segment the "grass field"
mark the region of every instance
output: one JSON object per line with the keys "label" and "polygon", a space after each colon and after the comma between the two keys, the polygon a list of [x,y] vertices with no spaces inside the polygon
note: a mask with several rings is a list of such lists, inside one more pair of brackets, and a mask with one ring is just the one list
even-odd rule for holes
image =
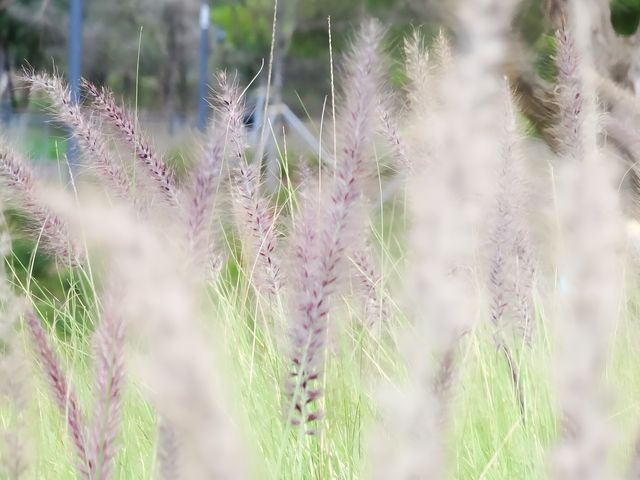
{"label": "grass field", "polygon": [[[403,377],[392,348],[358,328],[359,317],[342,332],[338,344],[346,347],[329,360],[325,408],[328,413],[325,424],[316,437],[302,436],[282,423],[282,398],[279,394],[285,362],[277,345],[254,328],[254,322],[283,321],[248,312],[239,315],[236,298],[221,300],[210,319],[210,328],[223,332],[232,365],[228,376],[238,388],[235,411],[251,426],[247,430],[248,441],[257,453],[259,478],[362,478],[367,456],[365,439],[375,424],[375,393],[381,379]],[[490,333],[481,329],[469,336],[461,350],[459,381],[451,408],[452,426],[448,443],[451,478],[468,479],[546,479],[549,452],[559,437],[554,411],[552,353],[544,318],[540,318],[540,331],[535,344],[517,352],[525,402],[525,417],[521,416],[506,363],[493,346]],[[636,367],[638,331],[632,310],[616,329],[615,345],[607,369],[607,379],[615,393],[612,400],[611,419],[618,432],[615,461],[621,474],[633,449],[640,416],[638,400],[640,391]],[[35,452],[33,478],[73,479],[77,477],[72,461],[73,455],[63,422],[38,372],[34,372],[30,384],[34,395],[28,414],[28,432]],[[118,458],[115,479],[150,478],[154,472],[157,416],[147,402],[137,383],[131,383],[125,391],[121,435],[123,445]],[[80,387],[92,385],[92,371],[87,353],[89,346],[84,332],[73,332],[67,341],[56,342],[64,355],[71,381]],[[2,426],[12,426],[11,413],[3,411]],[[90,398],[89,388],[79,388],[81,398]],[[72,312],[58,310],[54,318],[69,316]]]}

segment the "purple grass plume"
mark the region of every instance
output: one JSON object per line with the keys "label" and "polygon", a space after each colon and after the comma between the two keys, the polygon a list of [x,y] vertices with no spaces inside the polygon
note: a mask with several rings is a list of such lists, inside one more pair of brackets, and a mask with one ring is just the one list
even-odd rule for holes
{"label": "purple grass plume", "polygon": [[373,331],[378,331],[384,324],[388,318],[389,314],[385,300],[381,295],[382,285],[382,278],[375,263],[370,246],[355,251],[352,256],[355,272],[355,278],[358,283],[364,302],[364,325]]}
{"label": "purple grass plume", "polygon": [[48,380],[53,399],[61,413],[65,418],[68,430],[74,445],[78,461],[77,466],[80,478],[90,480],[91,465],[87,453],[86,422],[81,412],[75,392],[71,389],[63,369],[57,356],[51,347],[48,336],[34,312],[30,308],[25,314],[25,323],[35,348],[38,359]]}
{"label": "purple grass plume", "polygon": [[71,238],[65,222],[45,205],[42,200],[42,193],[39,188],[35,175],[25,161],[17,156],[11,147],[0,136],[0,183],[4,188],[4,196],[27,215],[34,224],[32,235],[36,240],[41,239],[43,248],[48,252],[54,255],[64,264],[75,266],[81,263],[84,257],[79,248]]}
{"label": "purple grass plume", "polygon": [[319,207],[312,205],[303,206],[303,214],[295,236],[294,253],[294,273],[291,283],[296,292],[291,319],[291,357],[293,368],[287,381],[287,392],[291,400],[294,417],[289,419],[295,424],[309,423],[317,420],[323,415],[315,401],[322,395],[318,385],[321,379],[326,343],[330,297],[334,292],[339,281],[339,271],[345,258],[345,251],[348,245],[349,229],[354,208],[362,193],[362,181],[366,171],[365,163],[368,145],[375,126],[376,105],[381,73],[379,53],[382,28],[376,21],[369,21],[361,29],[347,63],[346,89],[343,95],[343,110],[339,119],[341,123],[337,163],[333,181],[329,188],[329,199]]}
{"label": "purple grass plume", "polygon": [[[622,229],[616,184],[609,160],[598,146],[599,127],[597,121],[597,108],[589,84],[580,72],[588,62],[589,48],[586,44],[588,25],[581,23],[581,28],[573,30],[563,21],[557,35],[558,90],[559,121],[557,132],[564,170],[558,187],[560,271],[564,285],[560,296],[557,322],[558,344],[554,366],[560,422],[560,440],[551,457],[551,478],[566,480],[589,480],[615,478],[608,460],[614,446],[609,398],[605,378],[611,338],[617,328],[622,275],[619,257]],[[577,17],[583,13],[578,7],[572,10]]]}
{"label": "purple grass plume", "polygon": [[560,154],[576,160],[583,158],[584,154],[583,138],[581,132],[585,117],[583,106],[583,94],[581,87],[578,53],[577,53],[574,39],[569,30],[566,18],[562,16],[561,27],[556,33],[556,64],[558,71],[556,91],[559,115],[556,126],[553,133],[557,140]]}
{"label": "purple grass plume", "polygon": [[378,114],[380,123],[379,128],[381,134],[386,141],[390,149],[394,161],[397,162],[404,172],[409,174],[413,171],[414,167],[405,141],[402,137],[398,123],[390,107],[381,102],[378,108]]}
{"label": "purple grass plume", "polygon": [[435,98],[430,95],[415,97],[422,103],[411,108],[435,112],[428,124],[418,123],[422,136],[413,136],[419,145],[427,138],[429,142],[417,150],[429,157],[427,164],[410,179],[411,232],[410,253],[411,324],[400,341],[408,378],[407,384],[390,386],[380,397],[380,426],[372,442],[370,477],[376,479],[439,479],[447,477],[449,456],[448,437],[450,430],[454,388],[459,372],[459,347],[466,334],[474,328],[476,295],[469,271],[473,268],[476,250],[475,240],[486,202],[483,196],[495,183],[494,175],[500,147],[493,134],[496,122],[501,120],[500,83],[506,43],[514,2],[502,0],[469,0],[458,2],[460,31],[464,33],[464,39],[451,64],[441,75]]}
{"label": "purple grass plume", "polygon": [[276,228],[276,218],[275,213],[265,197],[261,196],[259,189],[259,173],[256,165],[249,165],[245,163],[236,171],[235,186],[235,196],[238,206],[239,214],[242,218],[240,228],[244,231],[249,231],[251,245],[246,245],[246,253],[250,262],[249,266],[258,289],[272,295],[277,295],[281,287],[282,279],[280,264],[275,252],[278,238]]}
{"label": "purple grass plume", "polygon": [[160,420],[158,427],[158,434],[156,450],[156,475],[159,480],[180,480],[179,455],[179,446],[175,430],[171,426],[166,420]]}
{"label": "purple grass plume", "polygon": [[186,198],[188,242],[191,250],[197,255],[210,254],[212,242],[210,228],[211,216],[215,202],[216,194],[220,187],[225,167],[225,161],[229,161],[233,167],[237,167],[244,154],[245,144],[243,125],[244,102],[236,79],[231,79],[223,72],[217,76],[218,86],[214,99],[214,116],[207,130],[207,142],[204,152],[191,177],[189,187],[186,192]]}
{"label": "purple grass plume", "polygon": [[119,198],[131,199],[131,191],[130,182],[122,166],[114,161],[114,157],[107,149],[106,140],[93,121],[84,116],[79,105],[71,100],[71,95],[68,87],[59,76],[25,70],[24,75],[26,82],[34,88],[47,94],[53,102],[56,117],[70,128],[73,136],[78,142],[85,154],[86,160],[95,167],[103,180]]}
{"label": "purple grass plume", "polygon": [[91,428],[90,449],[90,454],[92,472],[91,476],[92,480],[109,480],[114,478],[114,466],[115,458],[119,448],[117,441],[121,421],[123,396],[124,370],[125,325],[121,314],[114,308],[115,298],[107,298],[107,303],[95,336],[96,367],[95,378],[95,392],[96,396],[93,413],[94,417]]}
{"label": "purple grass plume", "polygon": [[154,150],[152,145],[139,130],[131,114],[125,109],[116,103],[113,93],[105,87],[99,88],[84,78],[82,84],[84,89],[92,100],[96,111],[112,125],[118,131],[120,135],[134,150],[136,157],[153,184],[157,186],[161,193],[168,201],[173,203],[178,200],[178,195],[174,173],[166,164],[160,155]]}
{"label": "purple grass plume", "polygon": [[0,428],[0,478],[11,480],[19,480],[27,477],[27,473],[32,462],[32,450],[28,435],[27,414],[33,394],[28,377],[27,359],[17,334],[22,306],[12,291],[4,264],[11,254],[11,242],[5,218],[0,209],[0,259],[3,263],[0,267],[0,379],[0,403],[4,414],[14,412],[15,416],[13,420],[4,421]]}
{"label": "purple grass plume", "polygon": [[500,167],[489,236],[489,251],[488,286],[490,297],[490,314],[497,333],[501,338],[510,330],[520,332],[526,343],[530,343],[533,330],[533,308],[532,291],[535,272],[531,249],[531,243],[523,192],[525,186],[519,171],[520,151],[515,112],[510,88],[506,84],[505,93],[506,117]]}

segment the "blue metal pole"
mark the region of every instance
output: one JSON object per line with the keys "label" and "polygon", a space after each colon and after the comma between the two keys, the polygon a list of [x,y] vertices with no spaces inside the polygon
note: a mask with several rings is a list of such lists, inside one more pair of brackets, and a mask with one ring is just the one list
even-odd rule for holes
{"label": "blue metal pole", "polygon": [[[70,0],[69,15],[68,64],[68,81],[70,88],[70,94],[72,102],[77,103],[80,97],[80,81],[82,69],[83,35],[83,0]],[[72,141],[69,144],[67,154],[70,162],[73,164],[78,156],[76,143]]]}
{"label": "blue metal pole", "polygon": [[79,99],[79,94],[80,80],[82,68],[82,59],[83,41],[82,37],[83,23],[83,0],[70,0],[70,9],[69,14],[70,18],[69,37],[68,52],[69,56],[68,75],[68,80],[70,87],[72,101],[77,102]]}
{"label": "blue metal pole", "polygon": [[201,33],[200,40],[199,67],[199,91],[198,114],[198,126],[199,130],[204,132],[206,128],[208,112],[208,105],[207,101],[208,89],[208,68],[209,44],[210,12],[208,2],[203,0],[200,11],[200,29]]}

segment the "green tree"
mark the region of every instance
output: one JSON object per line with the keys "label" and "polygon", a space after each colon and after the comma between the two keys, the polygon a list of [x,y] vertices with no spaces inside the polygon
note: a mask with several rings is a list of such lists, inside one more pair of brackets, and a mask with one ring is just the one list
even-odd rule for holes
{"label": "green tree", "polygon": [[628,36],[635,34],[640,23],[640,0],[612,0],[610,5],[611,13],[611,22],[616,32],[621,35]]}
{"label": "green tree", "polygon": [[[47,4],[39,0],[9,0],[0,3],[0,77],[4,77],[7,86],[6,91],[13,107],[17,107],[18,101],[12,80],[13,74],[19,66],[27,62],[38,69],[50,57],[55,56],[55,49],[49,48],[61,39],[60,32],[58,26],[59,15],[49,15],[46,10]],[[58,10],[59,1],[52,1],[49,8]]]}

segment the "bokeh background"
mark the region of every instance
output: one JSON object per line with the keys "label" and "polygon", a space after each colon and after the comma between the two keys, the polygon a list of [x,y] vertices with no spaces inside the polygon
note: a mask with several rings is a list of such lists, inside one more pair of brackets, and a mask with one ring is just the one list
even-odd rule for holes
{"label": "bokeh background", "polygon": [[[74,62],[78,62],[81,75],[98,84],[106,84],[121,98],[137,109],[146,126],[160,133],[176,134],[185,128],[197,127],[202,63],[207,65],[208,84],[213,84],[212,75],[219,70],[237,71],[243,84],[253,81],[249,96],[265,86],[273,38],[272,98],[281,98],[302,121],[319,118],[326,96],[330,93],[328,17],[331,17],[332,42],[337,63],[354,30],[365,17],[379,17],[388,28],[387,47],[400,57],[403,37],[416,25],[433,34],[448,20],[454,2],[415,0],[279,0],[277,7],[278,22],[273,30],[274,0],[64,0],[0,0],[0,111],[5,126],[12,122],[14,135],[26,139],[29,152],[36,157],[56,157],[51,137],[64,141],[64,135],[45,127],[36,115],[43,107],[30,100],[30,92],[21,86],[19,75],[26,64],[40,70],[57,70],[66,76]],[[535,45],[546,31],[544,0],[526,0],[518,17],[517,26],[526,45]],[[206,18],[206,54],[203,61],[202,32],[203,14]],[[402,83],[400,68],[394,82]]]}
{"label": "bokeh background", "polygon": [[[269,59],[273,58],[270,96],[272,103],[284,102],[305,125],[312,137],[318,134],[314,122],[320,119],[330,88],[329,16],[336,69],[355,27],[365,18],[378,17],[388,29],[386,42],[392,58],[400,64],[403,40],[410,30],[419,25],[428,36],[445,27],[453,38],[460,35],[452,21],[456,0],[281,0],[276,4],[270,0],[0,0],[0,120],[5,131],[37,161],[56,160],[66,149],[65,132],[49,122],[43,111],[47,106],[34,100],[19,80],[25,65],[40,70],[56,70],[69,79],[72,89],[79,76],[109,87],[137,112],[146,128],[169,150],[184,141],[184,132],[203,127],[208,112],[205,103],[215,71],[225,70],[238,73],[241,84],[249,84],[247,122],[256,121],[251,115],[264,97],[265,86],[269,80]],[[514,38],[511,65],[505,65],[506,72],[523,83],[518,94],[525,95],[534,91],[537,79],[551,76],[549,58],[552,45],[549,35],[553,28],[553,16],[562,0],[527,0],[522,2],[514,22]],[[629,36],[635,34],[640,16],[640,0],[612,0],[611,20],[618,34]],[[391,64],[391,82],[401,85],[403,81],[401,69]],[[621,69],[626,72],[633,62],[631,58]],[[624,72],[617,75],[633,83]]]}

